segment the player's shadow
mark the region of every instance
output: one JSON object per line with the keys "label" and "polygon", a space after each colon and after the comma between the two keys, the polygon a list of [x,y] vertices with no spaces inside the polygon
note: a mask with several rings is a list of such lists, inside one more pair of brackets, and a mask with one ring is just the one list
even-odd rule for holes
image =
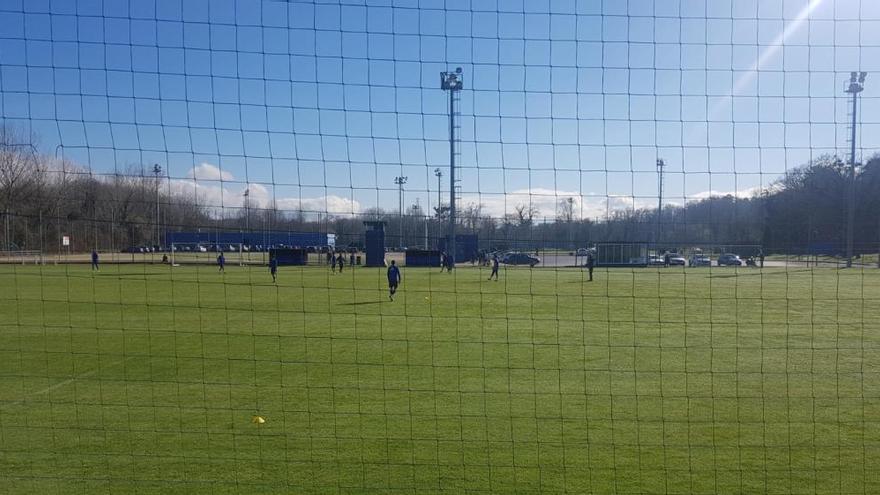
{"label": "player's shadow", "polygon": [[709,275],[709,278],[732,278],[752,276],[761,276],[765,277],[777,275],[785,275],[800,272],[810,271],[810,269],[805,269],[802,268],[798,269],[790,269],[779,271],[765,271],[758,269],[746,271],[747,269],[738,272],[721,274],[713,273]]}

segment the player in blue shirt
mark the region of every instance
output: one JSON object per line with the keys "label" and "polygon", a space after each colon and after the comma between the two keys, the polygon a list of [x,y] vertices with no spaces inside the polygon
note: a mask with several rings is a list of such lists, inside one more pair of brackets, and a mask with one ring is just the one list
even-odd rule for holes
{"label": "player in blue shirt", "polygon": [[224,272],[225,274],[225,257],[222,251],[221,251],[217,258],[217,263],[219,267],[219,272]]}
{"label": "player in blue shirt", "polygon": [[278,265],[278,261],[276,256],[272,256],[269,262],[269,268],[274,284],[276,281]]}
{"label": "player in blue shirt", "polygon": [[387,276],[389,287],[389,299],[392,301],[401,280],[401,275],[399,269],[396,265],[395,260],[391,260],[391,264],[388,268],[387,272]]}
{"label": "player in blue shirt", "polygon": [[95,271],[99,270],[99,256],[96,250],[93,250],[91,254],[91,266],[93,271]]}

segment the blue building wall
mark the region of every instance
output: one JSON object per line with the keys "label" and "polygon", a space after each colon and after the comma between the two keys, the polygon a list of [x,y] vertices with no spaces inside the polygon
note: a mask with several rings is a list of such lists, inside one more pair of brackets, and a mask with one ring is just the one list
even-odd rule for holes
{"label": "blue building wall", "polygon": [[441,252],[437,250],[408,249],[405,254],[405,262],[407,267],[413,267],[417,266],[426,267],[439,267],[441,264]]}

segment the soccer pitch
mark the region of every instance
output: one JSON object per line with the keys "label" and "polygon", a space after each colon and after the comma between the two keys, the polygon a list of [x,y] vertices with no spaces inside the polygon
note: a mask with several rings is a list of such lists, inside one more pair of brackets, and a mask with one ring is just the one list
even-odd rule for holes
{"label": "soccer pitch", "polygon": [[594,283],[577,269],[503,269],[500,283],[485,281],[489,270],[463,267],[451,275],[431,269],[405,269],[396,302],[388,302],[384,270],[356,268],[334,275],[324,268],[281,268],[276,286],[264,267],[228,267],[225,276],[208,266],[105,265],[95,274],[85,266],[0,266],[0,493],[534,493],[877,493],[880,489],[880,272],[875,270],[799,269],[597,269]]}

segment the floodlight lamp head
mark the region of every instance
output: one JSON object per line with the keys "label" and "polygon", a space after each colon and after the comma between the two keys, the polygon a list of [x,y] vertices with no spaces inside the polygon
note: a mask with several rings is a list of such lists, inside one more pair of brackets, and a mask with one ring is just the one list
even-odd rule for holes
{"label": "floodlight lamp head", "polygon": [[862,71],[859,75],[859,83],[864,83],[867,75],[867,72]]}
{"label": "floodlight lamp head", "polygon": [[858,77],[858,73],[856,71],[852,71],[851,74],[850,82],[856,82]]}
{"label": "floodlight lamp head", "polygon": [[461,74],[461,68],[457,68],[456,72],[441,72],[441,89],[446,90],[455,91],[463,89],[463,83],[460,78]]}

